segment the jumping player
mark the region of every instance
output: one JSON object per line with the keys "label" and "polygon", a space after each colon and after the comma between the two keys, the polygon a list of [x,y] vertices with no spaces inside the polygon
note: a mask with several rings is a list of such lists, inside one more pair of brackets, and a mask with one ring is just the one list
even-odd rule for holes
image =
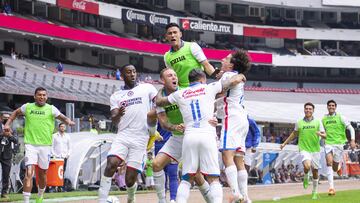
{"label": "jumping player", "polygon": [[[245,141],[249,128],[249,123],[247,117],[247,113],[243,107],[244,93],[244,83],[243,81],[225,92],[223,97],[219,100],[224,104],[221,104],[224,117],[222,120],[222,128],[220,140],[220,147],[219,149],[222,153],[222,159],[225,166],[225,173],[227,177],[227,181],[231,189],[232,193],[231,201],[237,202],[243,199],[247,202],[251,202],[248,196],[247,189],[247,183],[248,175],[244,163],[244,158],[246,149],[245,146]],[[246,52],[242,50],[239,50],[222,59],[222,65],[221,69],[224,73],[219,81],[225,81],[237,74],[245,74],[251,67],[249,58]]]}
{"label": "jumping player", "polygon": [[159,106],[164,106],[176,103],[180,110],[183,117],[185,128],[182,152],[183,158],[183,168],[182,172],[183,178],[179,186],[177,196],[177,203],[182,203],[187,202],[191,186],[190,182],[194,180],[194,175],[199,171],[206,176],[210,186],[210,194],[214,203],[218,203],[222,202],[222,188],[219,182],[219,168],[215,127],[208,122],[213,118],[213,108],[216,94],[236,85],[246,78],[241,74],[233,76],[231,79],[213,83],[206,85],[206,74],[201,69],[192,69],[189,74],[190,87],[179,90],[166,97],[163,96],[160,89],[155,103]]}
{"label": "jumping player", "polygon": [[[168,140],[156,156],[153,163],[155,185],[160,203],[165,203],[165,176],[163,170],[166,165],[170,164],[172,160],[179,162],[182,156],[183,136],[184,129],[183,120],[179,107],[175,103],[167,106],[161,107],[157,107],[158,119],[161,127],[166,130],[171,132],[172,136]],[[164,84],[164,87],[162,91],[163,96],[167,96],[179,89],[178,88],[177,83],[178,83],[178,79],[176,74],[173,69],[169,68],[164,68],[160,74],[160,78]],[[209,185],[204,179],[202,175],[198,173],[194,179],[199,188],[200,191],[206,201],[206,202],[210,202]],[[170,200],[175,200],[176,196],[172,196]]]}

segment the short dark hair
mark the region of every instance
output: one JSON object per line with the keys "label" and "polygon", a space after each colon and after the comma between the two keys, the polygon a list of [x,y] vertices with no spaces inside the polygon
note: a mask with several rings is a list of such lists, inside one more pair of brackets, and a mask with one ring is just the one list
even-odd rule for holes
{"label": "short dark hair", "polygon": [[167,67],[163,69],[160,71],[160,78],[164,78],[163,77],[164,72],[172,68]]}
{"label": "short dark hair", "polygon": [[193,68],[195,69],[191,70],[188,76],[189,81],[190,83],[193,82],[198,81],[200,79],[205,77],[206,79],[206,76],[204,72],[205,71],[203,71],[199,68]]}
{"label": "short dark hair", "polygon": [[35,95],[40,91],[46,91],[47,93],[47,90],[43,87],[37,87],[35,90],[34,96]]}
{"label": "short dark hair", "polygon": [[329,103],[334,103],[336,108],[337,104],[334,100],[329,100],[328,102],[327,100],[327,105],[331,104]]}
{"label": "short dark hair", "polygon": [[180,29],[180,26],[176,23],[168,23],[165,28],[167,30],[171,27],[176,27]]}
{"label": "short dark hair", "polygon": [[307,106],[312,106],[314,110],[315,108],[315,107],[313,103],[309,102],[308,102],[304,104],[304,108]]}
{"label": "short dark hair", "polygon": [[58,127],[62,126],[60,125],[64,125],[66,124],[62,122],[60,123],[59,123]]}
{"label": "short dark hair", "polygon": [[245,50],[237,50],[231,54],[232,56],[230,62],[231,63],[233,64],[233,70],[237,71],[239,73],[245,73],[249,71],[251,67],[250,58],[248,54]]}

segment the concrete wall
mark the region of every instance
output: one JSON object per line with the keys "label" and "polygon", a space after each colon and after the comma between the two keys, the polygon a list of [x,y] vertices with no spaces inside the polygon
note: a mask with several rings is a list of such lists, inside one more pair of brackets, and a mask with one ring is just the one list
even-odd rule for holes
{"label": "concrete wall", "polygon": [[127,54],[119,54],[115,56],[115,64],[116,68],[118,68],[126,64],[129,64],[129,55]]}
{"label": "concrete wall", "polygon": [[172,9],[177,10],[183,11],[185,6],[185,4],[184,0],[168,0],[168,8]]}
{"label": "concrete wall", "polygon": [[[15,44],[15,51],[18,53],[20,53],[24,55],[29,55],[29,42],[28,44],[27,40],[23,39],[16,39],[14,40]],[[40,44],[42,44],[41,42]]]}
{"label": "concrete wall", "polygon": [[216,11],[215,5],[214,1],[208,0],[201,0],[200,3],[200,12],[210,15],[214,16]]}
{"label": "concrete wall", "polygon": [[153,57],[147,56],[143,56],[143,60],[144,68],[152,71],[158,71],[160,69],[159,64],[159,57]]}

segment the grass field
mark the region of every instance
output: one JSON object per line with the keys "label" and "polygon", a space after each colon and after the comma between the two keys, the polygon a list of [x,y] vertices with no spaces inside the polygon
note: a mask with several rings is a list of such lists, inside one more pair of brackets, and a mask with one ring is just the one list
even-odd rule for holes
{"label": "grass field", "polygon": [[[71,197],[90,196],[97,196],[99,192],[95,191],[73,191],[75,192],[57,193],[46,193],[44,194],[44,198],[47,199]],[[0,199],[0,202],[5,202],[22,201],[23,199],[23,195],[21,194],[9,194],[10,200],[8,199]],[[110,195],[115,195],[126,194],[126,192],[122,191],[113,191],[115,192],[110,192]],[[32,194],[30,198],[35,200],[37,194]],[[142,193],[146,193],[146,191],[138,191],[136,192],[140,194]]]}
{"label": "grass field", "polygon": [[[286,198],[276,201],[271,200],[265,201],[252,201],[255,203],[312,203],[360,203],[360,190],[350,190],[346,191],[341,191],[337,192],[335,196],[330,197],[325,193],[320,194],[319,200],[312,200],[310,195],[301,196]],[[87,196],[97,196],[97,191],[74,191],[76,192],[58,193],[46,193],[44,197],[47,199],[59,198]],[[22,194],[9,194],[10,199],[0,199],[0,202],[5,202],[22,201],[23,199]],[[126,194],[126,192],[114,191],[116,192],[110,192],[110,195],[117,195]],[[139,191],[136,193],[140,194],[143,193],[147,193],[147,191]],[[32,194],[32,199],[36,199],[36,194]]]}
{"label": "grass field", "polygon": [[254,201],[254,203],[305,203],[354,203],[360,203],[360,190],[349,190],[347,191],[342,191],[336,192],[336,196],[328,196],[327,193],[323,193],[319,195],[319,199],[317,200],[313,200],[312,201],[310,193],[309,195],[286,198],[276,201],[272,200],[266,201]]}

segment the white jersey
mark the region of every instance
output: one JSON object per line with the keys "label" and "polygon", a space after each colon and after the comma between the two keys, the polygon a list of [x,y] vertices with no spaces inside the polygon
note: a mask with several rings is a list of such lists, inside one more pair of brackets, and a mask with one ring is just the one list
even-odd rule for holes
{"label": "white jersey", "polygon": [[116,109],[121,107],[121,106],[125,107],[125,114],[122,116],[118,125],[118,134],[124,139],[130,139],[136,143],[138,143],[141,145],[146,145],[149,137],[147,129],[148,129],[147,122],[147,114],[151,108],[151,103],[157,93],[157,91],[153,85],[144,83],[146,84],[139,84],[131,89],[122,89],[113,93],[113,94],[110,98],[110,110]]}
{"label": "white jersey", "polygon": [[178,106],[182,114],[185,126],[185,134],[190,133],[202,132],[209,133],[216,133],[215,128],[207,122],[213,117],[214,111],[214,106],[215,96],[222,91],[222,84],[219,82],[213,82],[215,83],[207,84],[195,83],[184,89],[179,90],[169,95],[168,99],[170,103],[176,103]]}
{"label": "white jersey", "polygon": [[[228,91],[224,93],[225,95],[219,100],[222,102],[222,106],[221,104],[217,105],[222,107],[222,111],[221,115],[228,116],[226,115],[237,114],[240,112],[245,112],[243,105],[244,99],[244,84],[246,83],[241,82],[234,87],[228,90]],[[219,81],[223,81],[228,80],[233,76],[239,74],[236,72],[225,72]]]}

